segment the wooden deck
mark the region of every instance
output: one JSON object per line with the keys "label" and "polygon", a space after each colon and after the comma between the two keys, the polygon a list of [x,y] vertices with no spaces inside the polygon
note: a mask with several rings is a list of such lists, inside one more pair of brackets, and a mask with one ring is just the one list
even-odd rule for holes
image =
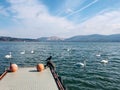
{"label": "wooden deck", "polygon": [[6,74],[2,80],[0,80],[0,90],[58,90],[58,88],[54,79],[49,68],[48,68],[41,72],[37,72],[35,67],[30,67],[32,68],[28,67],[30,68],[19,68],[19,70],[18,71],[13,73],[9,72]]}

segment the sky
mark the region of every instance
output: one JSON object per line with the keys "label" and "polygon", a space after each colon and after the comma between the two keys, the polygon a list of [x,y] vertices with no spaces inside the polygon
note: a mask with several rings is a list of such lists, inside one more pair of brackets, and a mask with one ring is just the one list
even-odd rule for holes
{"label": "sky", "polygon": [[0,0],[0,36],[6,36],[24,38],[36,38],[43,37],[58,36],[64,38],[71,37],[77,35],[81,35],[100,34],[106,35],[113,34],[120,34],[120,0]]}

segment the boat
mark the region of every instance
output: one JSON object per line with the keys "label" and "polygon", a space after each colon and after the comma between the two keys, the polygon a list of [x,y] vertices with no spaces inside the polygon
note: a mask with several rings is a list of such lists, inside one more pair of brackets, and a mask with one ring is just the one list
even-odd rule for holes
{"label": "boat", "polygon": [[[46,61],[46,65],[44,65],[44,69],[43,67],[41,71],[39,71],[38,66],[37,64],[37,68],[35,67],[23,67],[16,69],[17,67],[17,65],[15,64],[10,64],[10,67],[6,70],[4,72],[1,76],[0,74],[0,90],[66,90],[66,89],[60,77],[56,72],[53,62],[51,60],[52,57],[50,56]],[[16,67],[13,71],[11,70],[12,66],[13,65]],[[42,65],[44,64],[40,64],[38,65]],[[17,71],[14,71],[15,70]]]}

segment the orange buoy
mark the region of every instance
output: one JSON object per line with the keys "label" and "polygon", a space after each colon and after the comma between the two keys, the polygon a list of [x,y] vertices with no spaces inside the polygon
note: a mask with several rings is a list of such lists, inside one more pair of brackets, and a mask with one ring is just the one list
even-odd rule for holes
{"label": "orange buoy", "polygon": [[42,64],[38,64],[36,68],[37,68],[37,72],[38,70],[39,72],[44,70],[44,65]]}
{"label": "orange buoy", "polygon": [[10,66],[10,70],[11,72],[15,72],[19,69],[18,68],[17,64],[11,64]]}

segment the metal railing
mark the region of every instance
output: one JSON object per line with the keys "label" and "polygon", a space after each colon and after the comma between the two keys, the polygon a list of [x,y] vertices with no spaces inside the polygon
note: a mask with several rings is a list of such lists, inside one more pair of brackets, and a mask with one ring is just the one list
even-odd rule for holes
{"label": "metal railing", "polygon": [[46,66],[48,66],[49,67],[52,74],[57,85],[59,89],[60,90],[66,90],[65,86],[64,86],[60,76],[56,73],[54,64],[53,63],[51,60],[52,56],[51,56],[48,58],[47,58],[46,62],[47,60]]}

